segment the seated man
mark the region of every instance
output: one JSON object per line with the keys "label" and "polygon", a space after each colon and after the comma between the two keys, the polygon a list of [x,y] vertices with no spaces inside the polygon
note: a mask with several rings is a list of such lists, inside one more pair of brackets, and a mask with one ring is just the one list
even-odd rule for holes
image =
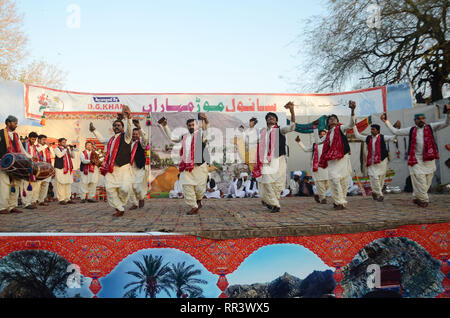
{"label": "seated man", "polygon": [[226,197],[229,198],[234,198],[235,196],[236,191],[236,187],[238,179],[236,176],[233,176],[233,178],[230,182],[227,193]]}
{"label": "seated man", "polygon": [[235,197],[240,198],[245,198],[247,195],[245,190],[247,181],[248,181],[248,175],[246,172],[242,172],[240,175],[240,177],[237,182],[235,186]]}
{"label": "seated man", "polygon": [[303,174],[302,171],[295,171],[293,175],[293,178],[289,180],[289,184],[288,188],[283,190],[281,193],[281,197],[294,196],[298,195],[298,194],[300,187],[301,178]]}
{"label": "seated man", "polygon": [[245,189],[246,195],[248,197],[253,198],[257,198],[259,197],[258,188],[258,183],[256,179],[257,178],[252,177],[252,179],[247,181]]}
{"label": "seated man", "polygon": [[290,195],[294,196],[298,195],[300,189],[300,185],[301,181],[302,173],[301,171],[295,171],[293,175],[293,180],[292,178],[289,182],[289,185]]}
{"label": "seated man", "polygon": [[314,191],[309,179],[311,177],[304,176],[306,177],[302,178],[299,184],[299,190],[297,196],[314,196]]}
{"label": "seated man", "polygon": [[351,196],[358,195],[360,190],[358,186],[356,185],[354,185],[352,177],[350,175],[349,180],[349,184],[348,188],[347,195]]}
{"label": "seated man", "polygon": [[178,179],[175,183],[174,185],[174,189],[169,191],[169,198],[180,199],[182,199],[184,195],[183,194],[183,190],[181,185],[179,181],[180,175],[179,173],[178,175]]}
{"label": "seated man", "polygon": [[208,199],[213,199],[211,198],[220,199],[221,197],[220,192],[214,179],[211,178],[211,174],[208,174],[205,196]]}

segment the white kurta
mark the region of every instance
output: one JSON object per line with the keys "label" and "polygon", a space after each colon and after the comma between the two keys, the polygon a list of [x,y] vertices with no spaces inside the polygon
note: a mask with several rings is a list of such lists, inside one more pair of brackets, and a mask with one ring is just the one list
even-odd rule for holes
{"label": "white kurta", "polygon": [[251,180],[248,180],[246,183],[245,190],[246,194],[251,196],[251,197],[255,196],[254,197],[260,196],[258,194],[257,182],[256,180],[253,184],[253,187],[251,187]]}
{"label": "white kurta", "polygon": [[[180,180],[177,180],[174,185],[174,189],[172,190],[170,190],[169,195],[170,198],[182,198],[183,196],[183,189],[179,181]],[[178,194],[181,193],[181,195]]]}
{"label": "white kurta", "polygon": [[211,189],[215,190],[212,192],[206,191],[205,194],[206,198],[210,199],[211,198],[220,199],[220,190],[219,192],[218,188],[216,184],[212,189],[209,181],[207,184],[207,190]]}
{"label": "white kurta", "polygon": [[300,188],[298,182],[293,179],[292,178],[289,182],[290,193],[295,196],[296,195],[298,194]]}

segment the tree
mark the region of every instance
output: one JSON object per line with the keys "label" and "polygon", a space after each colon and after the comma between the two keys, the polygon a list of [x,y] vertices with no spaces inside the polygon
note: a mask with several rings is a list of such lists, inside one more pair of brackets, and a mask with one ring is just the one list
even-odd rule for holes
{"label": "tree", "polygon": [[201,275],[201,270],[193,270],[194,266],[193,264],[188,266],[187,267],[185,262],[181,262],[183,263],[173,264],[168,275],[168,281],[171,285],[171,289],[176,293],[177,298],[181,298],[185,295],[189,296],[193,295],[200,296],[203,292],[202,288],[198,287],[197,284],[207,284],[207,281],[194,277],[200,275]]}
{"label": "tree", "polygon": [[137,292],[141,293],[143,289],[146,297],[155,298],[159,292],[163,291],[170,296],[169,288],[170,284],[167,278],[167,273],[171,270],[167,263],[163,265],[162,256],[154,257],[151,255],[143,255],[143,261],[132,261],[138,267],[139,271],[129,271],[125,273],[129,274],[139,279],[129,283],[124,286],[124,289],[133,286],[133,288],[127,291],[124,296],[128,296]]}
{"label": "tree", "polygon": [[26,83],[43,86],[55,88],[61,88],[67,73],[61,70],[57,66],[48,63],[44,61],[34,61],[27,66],[27,67],[22,69],[18,75],[17,80]]}
{"label": "tree", "polygon": [[59,69],[56,65],[50,64],[42,60],[36,60],[31,62],[27,62],[28,53],[27,46],[28,39],[23,30],[23,17],[18,11],[15,0],[0,0],[0,77],[7,80],[15,80],[30,84],[61,88],[64,86],[64,80],[67,75],[67,73]]}
{"label": "tree", "polygon": [[21,250],[23,251],[14,252],[6,256],[0,260],[0,287],[3,287],[2,296],[9,298],[13,297],[52,298],[59,294],[65,295],[67,287],[67,279],[70,274],[67,269],[70,264],[69,262],[57,254],[49,251],[31,250]]}
{"label": "tree", "polygon": [[360,86],[370,85],[377,86],[410,81],[415,92],[429,95],[428,102],[442,99],[444,86],[450,83],[449,75],[450,71],[449,11],[450,1],[443,0],[328,0],[328,15],[308,20],[305,31],[306,36],[305,43],[306,51],[309,57],[307,63],[308,69],[317,71],[315,79],[317,92],[326,89],[337,89],[349,84]]}
{"label": "tree", "polygon": [[18,69],[19,64],[23,62],[27,52],[26,53],[27,37],[22,31],[23,21],[23,17],[18,12],[15,2],[10,0],[0,0],[0,77],[9,80],[15,79]]}

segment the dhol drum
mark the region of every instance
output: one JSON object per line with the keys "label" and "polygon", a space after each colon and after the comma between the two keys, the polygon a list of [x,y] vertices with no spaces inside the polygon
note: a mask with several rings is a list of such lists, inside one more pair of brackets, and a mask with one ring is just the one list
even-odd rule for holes
{"label": "dhol drum", "polygon": [[1,165],[0,169],[8,174],[11,178],[18,179],[29,180],[33,173],[33,169],[34,165],[33,161],[22,154],[14,153],[7,153],[2,157],[1,161]]}
{"label": "dhol drum", "polygon": [[33,165],[33,173],[37,181],[45,180],[46,179],[53,176],[55,172],[54,169],[51,164],[50,164],[46,162],[34,162]]}

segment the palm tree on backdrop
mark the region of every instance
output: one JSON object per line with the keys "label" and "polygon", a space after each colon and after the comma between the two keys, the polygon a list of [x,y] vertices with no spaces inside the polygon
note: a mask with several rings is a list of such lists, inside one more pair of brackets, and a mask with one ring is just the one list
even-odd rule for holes
{"label": "palm tree on backdrop", "polygon": [[203,294],[203,289],[196,285],[199,284],[207,284],[207,281],[194,277],[202,274],[201,270],[195,269],[193,264],[188,266],[187,267],[185,262],[181,263],[173,264],[168,275],[168,280],[170,284],[171,288],[176,294],[177,298],[187,297],[191,295],[195,295],[199,296]]}
{"label": "palm tree on backdrop", "polygon": [[125,295],[129,295],[137,292],[141,293],[144,289],[146,298],[156,298],[156,295],[163,290],[170,298],[170,293],[169,291],[170,285],[167,278],[167,274],[171,270],[167,263],[163,265],[162,256],[143,255],[143,261],[132,261],[138,267],[139,271],[129,271],[125,273],[129,274],[139,279],[129,283],[124,286],[124,289],[133,286],[133,288],[127,291]]}

